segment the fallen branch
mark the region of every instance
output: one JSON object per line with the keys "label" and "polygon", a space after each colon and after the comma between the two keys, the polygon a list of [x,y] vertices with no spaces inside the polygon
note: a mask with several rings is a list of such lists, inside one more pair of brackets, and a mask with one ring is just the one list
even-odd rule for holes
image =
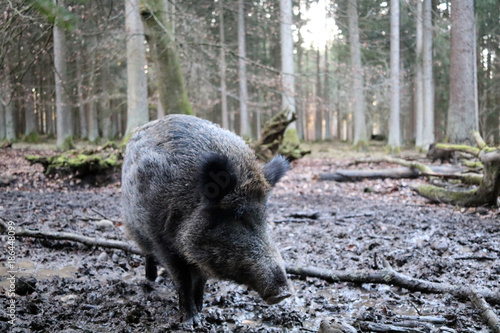
{"label": "fallen branch", "polygon": [[[97,246],[107,248],[113,248],[122,250],[129,253],[142,255],[142,252],[134,245],[126,242],[102,238],[94,238],[67,232],[50,232],[33,230],[17,227],[15,233],[16,237],[28,237],[45,239],[64,240],[72,241],[85,244],[91,246]],[[0,230],[4,234],[8,227],[6,223],[0,220]]]}
{"label": "fallen branch", "polygon": [[494,333],[500,333],[500,321],[499,319],[489,305],[485,300],[482,295],[477,292],[474,287],[471,287],[469,293],[469,298],[474,306],[479,310],[483,319]]}
{"label": "fallen branch", "polygon": [[[380,284],[393,285],[407,289],[410,291],[418,291],[426,293],[430,293],[441,294],[448,293],[458,298],[467,299],[470,291],[469,287],[455,285],[444,283],[437,283],[410,277],[395,271],[391,268],[387,266],[383,270],[375,271],[335,271],[310,267],[302,267],[286,266],[286,270],[288,274],[297,275],[301,277],[312,277],[321,279],[331,283],[346,282],[359,283],[375,283]],[[485,289],[481,289],[477,292],[486,299],[490,304],[500,304],[500,293],[490,291]]]}

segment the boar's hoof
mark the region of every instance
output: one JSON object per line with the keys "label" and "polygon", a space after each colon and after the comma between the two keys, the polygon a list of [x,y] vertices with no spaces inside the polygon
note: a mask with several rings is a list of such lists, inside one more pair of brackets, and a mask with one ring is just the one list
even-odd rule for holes
{"label": "boar's hoof", "polygon": [[200,319],[198,314],[195,315],[188,318],[188,316],[184,315],[183,318],[182,322],[184,325],[191,326],[199,326],[200,324]]}
{"label": "boar's hoof", "polygon": [[271,296],[265,299],[266,303],[271,305],[276,304],[287,298],[291,296],[291,293],[289,292],[284,292],[278,295],[272,296]]}

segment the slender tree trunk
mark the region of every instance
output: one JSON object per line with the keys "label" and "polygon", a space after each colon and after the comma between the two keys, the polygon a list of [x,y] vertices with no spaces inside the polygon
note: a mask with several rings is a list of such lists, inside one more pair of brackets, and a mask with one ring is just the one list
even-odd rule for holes
{"label": "slender tree trunk", "polygon": [[432,11],[432,0],[423,0],[423,95],[424,99],[423,106],[424,112],[423,123],[422,146],[423,150],[428,150],[430,145],[435,142],[434,125],[434,97],[432,57],[433,42]]}
{"label": "slender tree trunk", "polygon": [[320,51],[318,48],[316,51],[316,98],[315,129],[315,141],[321,141],[323,136],[322,130],[323,124],[323,102],[321,92],[322,94],[321,79],[321,56]]}
{"label": "slender tree trunk", "polygon": [[240,135],[244,137],[248,137],[251,135],[249,117],[247,109],[248,92],[247,89],[246,61],[245,32],[245,26],[244,19],[245,15],[244,10],[244,0],[238,0],[238,53],[239,57],[238,61],[239,65],[239,81],[240,113]]}
{"label": "slender tree trunk", "polygon": [[80,138],[84,139],[88,138],[86,113],[85,110],[84,93],[83,82],[82,59],[81,55],[83,51],[82,48],[76,58],[77,80],[77,89],[78,105],[78,109],[80,129]]}
{"label": "slender tree trunk", "polygon": [[104,141],[108,141],[111,137],[111,116],[112,114],[110,100],[110,87],[112,83],[109,81],[110,76],[110,72],[108,63],[103,63],[101,67],[101,82],[102,86],[100,104],[101,128],[102,133],[102,137]]}
{"label": "slender tree trunk", "polygon": [[325,44],[325,67],[324,72],[325,70],[324,85],[324,91],[323,95],[325,108],[324,107],[325,125],[325,140],[331,140],[332,137],[331,132],[331,118],[330,95],[329,72],[329,65],[328,46],[329,45]]}
{"label": "slender tree trunk", "polygon": [[86,105],[88,118],[87,117],[88,129],[88,138],[90,142],[96,142],[99,137],[99,126],[98,117],[97,102],[96,98],[97,94],[96,65],[96,54],[97,50],[95,46],[97,42],[95,37],[91,37],[91,41],[90,45],[89,50],[90,73],[88,81],[89,88],[88,97],[88,101]]}
{"label": "slender tree trunk", "polygon": [[304,93],[304,89],[303,85],[305,81],[302,76],[303,72],[303,66],[302,64],[304,51],[302,46],[303,38],[299,28],[297,32],[298,34],[297,61],[298,71],[299,76],[297,78],[297,90],[299,99],[299,103],[295,105],[297,114],[296,124],[298,139],[303,140],[305,136],[304,123],[305,125],[304,116],[305,110],[304,105],[304,101],[306,97]]}
{"label": "slender tree trunk", "polygon": [[34,96],[35,92],[34,89],[35,85],[33,72],[34,68],[32,66],[26,73],[24,79],[24,98],[25,120],[25,131],[24,135],[27,136],[38,133],[37,122],[37,118],[35,112],[35,101]]}
{"label": "slender tree trunk", "polygon": [[149,117],[148,112],[147,85],[147,79],[145,71],[146,63],[144,40],[144,31],[139,12],[139,0],[125,0],[126,29],[127,51],[127,123],[125,136],[131,133],[133,129],[148,122]]}
{"label": "slender tree trunk", "polygon": [[5,115],[6,117],[5,110],[5,106],[3,102],[3,89],[1,83],[0,84],[0,140],[2,140],[6,139],[6,120]]}
{"label": "slender tree trunk", "polygon": [[3,122],[3,126],[0,125],[0,127],[3,127],[3,138],[9,142],[12,142],[16,140],[15,123],[15,117],[13,104],[13,89],[12,87],[10,69],[7,65],[3,70],[3,74],[1,78],[0,85],[0,102],[2,110],[3,118],[1,122]]}
{"label": "slender tree trunk", "polygon": [[[227,100],[226,73],[225,45],[224,22],[224,13],[223,0],[219,0],[219,28],[221,48],[220,55],[220,76],[221,98],[221,109],[222,127],[229,130],[229,121]],[[258,128],[258,133],[260,133],[260,128]]]}
{"label": "slender tree trunk", "polygon": [[56,123],[57,129],[57,147],[65,149],[70,148],[67,144],[67,140],[71,140],[73,136],[73,126],[71,108],[66,85],[68,81],[67,78],[67,73],[66,50],[67,50],[65,33],[64,29],[58,26],[58,17],[56,19],[53,30],[54,67],[55,69],[56,107],[56,115],[57,119]]}
{"label": "slender tree trunk", "polygon": [[[293,49],[294,49],[292,33],[292,0],[280,0],[280,25],[281,47],[281,62],[282,88],[283,92],[282,97],[282,109],[284,110],[288,109],[291,111],[289,117],[296,112],[295,103],[295,91],[294,68]],[[289,124],[285,133],[285,140],[291,142],[297,142],[299,141],[295,122]]]}
{"label": "slender tree trunk", "polygon": [[424,111],[423,104],[424,100],[423,89],[423,68],[422,64],[423,56],[423,31],[422,0],[415,0],[417,8],[416,19],[416,67],[415,90],[415,120],[416,124],[415,129],[415,144],[418,149],[422,148],[423,136],[423,129]]}
{"label": "slender tree trunk", "polygon": [[477,88],[476,43],[474,9],[474,0],[455,0],[451,9],[451,44],[450,67],[450,100],[448,114],[447,133],[451,143],[457,143],[472,142],[472,132],[478,131],[478,107]]}
{"label": "slender tree trunk", "polygon": [[157,119],[159,119],[165,116],[165,111],[163,105],[161,101],[162,100],[158,98],[157,105]]}
{"label": "slender tree trunk", "polygon": [[390,55],[390,71],[391,91],[390,124],[388,141],[391,151],[399,151],[401,144],[400,115],[400,102],[399,79],[399,51],[399,0],[391,0],[391,32]]}
{"label": "slender tree trunk", "polygon": [[180,62],[170,20],[167,9],[167,0],[148,0],[143,2],[142,1],[141,14],[144,24],[147,29],[146,34],[153,56],[157,70],[156,74],[159,93],[162,104],[167,114],[176,113],[189,114],[193,113],[188,97],[185,83],[181,68]]}
{"label": "slender tree trunk", "polygon": [[363,81],[363,71],[361,61],[361,49],[360,45],[358,21],[357,2],[356,0],[348,0],[348,7],[349,35],[351,61],[353,80],[353,87],[352,92],[354,115],[354,145],[359,146],[357,145],[366,146],[368,141],[367,136],[365,112],[364,84]]}

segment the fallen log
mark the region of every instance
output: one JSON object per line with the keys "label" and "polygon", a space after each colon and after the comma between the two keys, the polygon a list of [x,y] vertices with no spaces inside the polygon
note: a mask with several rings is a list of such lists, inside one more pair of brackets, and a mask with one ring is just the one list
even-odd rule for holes
{"label": "fallen log", "polygon": [[42,156],[28,155],[24,158],[33,165],[38,163],[42,165],[44,169],[44,173],[48,175],[54,174],[67,175],[71,174],[80,179],[86,179],[95,185],[99,185],[106,182],[111,174],[120,171],[123,160],[121,151],[112,142],[92,150],[86,149],[66,151],[54,156],[44,157]]}
{"label": "fallen log", "polygon": [[[424,172],[418,169],[409,167],[378,169],[361,170],[345,169],[339,169],[334,172],[336,173],[326,173],[318,175],[318,180],[344,182],[352,182],[361,181],[364,179],[386,179],[384,178],[399,179],[407,178],[411,179],[421,177],[420,176],[458,179],[468,184],[479,184],[482,177],[481,175],[473,174],[469,173],[465,174],[459,174],[466,169],[465,168],[449,166],[428,166],[428,170]],[[381,161],[386,162],[386,160],[378,160]]]}

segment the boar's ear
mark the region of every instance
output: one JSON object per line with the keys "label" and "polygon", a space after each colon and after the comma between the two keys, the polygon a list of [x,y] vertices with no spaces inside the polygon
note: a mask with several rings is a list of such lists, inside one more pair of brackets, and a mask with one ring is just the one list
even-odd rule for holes
{"label": "boar's ear", "polygon": [[286,159],[286,158],[280,155],[277,155],[269,162],[262,167],[262,170],[267,181],[273,187],[285,174],[290,168],[290,163]]}
{"label": "boar's ear", "polygon": [[201,191],[202,197],[206,200],[208,205],[211,206],[218,204],[222,198],[232,191],[233,191],[236,185],[236,171],[234,165],[229,161],[228,157],[214,153],[208,153],[202,156],[202,161],[199,176],[199,190]]}

